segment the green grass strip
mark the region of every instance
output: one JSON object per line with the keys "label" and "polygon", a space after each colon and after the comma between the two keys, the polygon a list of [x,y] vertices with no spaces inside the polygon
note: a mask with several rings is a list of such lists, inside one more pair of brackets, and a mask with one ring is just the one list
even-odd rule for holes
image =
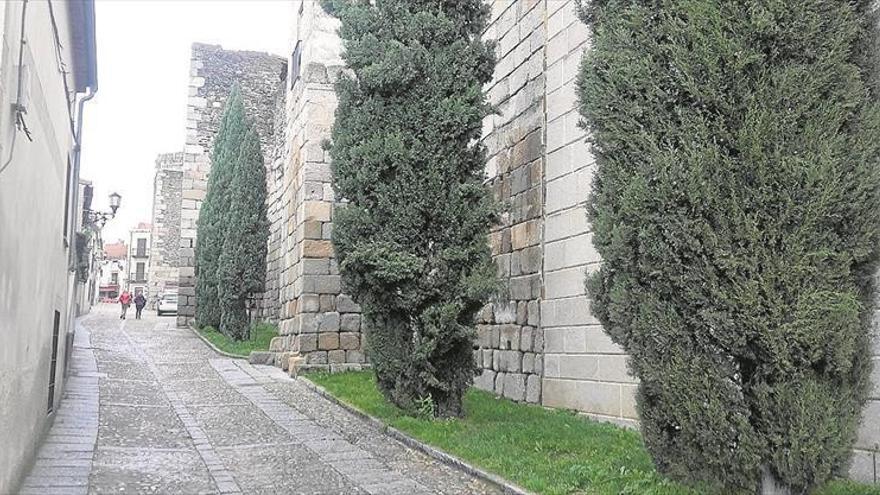
{"label": "green grass strip", "polygon": [[[638,432],[591,420],[567,411],[545,409],[539,406],[516,403],[476,389],[469,391],[465,398],[466,417],[462,419],[436,420],[406,416],[397,408],[385,400],[377,388],[372,372],[349,372],[336,374],[312,373],[307,377],[341,400],[424,442],[507,479],[527,489],[541,494],[650,495],[694,495],[709,493],[703,489],[686,487],[666,479],[656,471]],[[880,489],[838,479],[817,492],[818,495],[880,495]]]}
{"label": "green grass strip", "polygon": [[241,341],[234,340],[223,334],[214,328],[209,326],[198,330],[200,334],[204,337],[219,349],[228,353],[244,356],[248,356],[251,351],[267,351],[272,338],[278,335],[277,329],[274,325],[268,324],[259,324],[252,327],[249,339]]}

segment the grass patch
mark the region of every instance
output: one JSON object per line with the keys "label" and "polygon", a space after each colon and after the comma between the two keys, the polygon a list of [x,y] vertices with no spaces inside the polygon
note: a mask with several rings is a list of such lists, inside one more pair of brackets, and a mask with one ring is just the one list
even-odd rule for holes
{"label": "grass patch", "polygon": [[[372,372],[348,372],[335,374],[311,373],[307,377],[345,402],[426,443],[439,448],[486,470],[497,474],[527,489],[541,494],[656,495],[697,495],[711,492],[705,489],[686,487],[666,479],[655,470],[638,432],[586,419],[569,411],[547,410],[538,406],[515,403],[476,389],[470,390],[465,398],[466,417],[462,419],[436,420],[406,416],[397,408],[385,400],[376,387]],[[845,481],[836,481],[818,491],[817,495],[880,495],[880,489]]]}
{"label": "grass patch", "polygon": [[260,323],[252,326],[249,339],[240,341],[232,339],[221,333],[216,329],[210,326],[204,327],[198,330],[200,334],[219,349],[228,353],[244,356],[248,356],[251,351],[265,351],[269,350],[269,346],[272,338],[278,335],[277,327],[271,324],[265,323]]}

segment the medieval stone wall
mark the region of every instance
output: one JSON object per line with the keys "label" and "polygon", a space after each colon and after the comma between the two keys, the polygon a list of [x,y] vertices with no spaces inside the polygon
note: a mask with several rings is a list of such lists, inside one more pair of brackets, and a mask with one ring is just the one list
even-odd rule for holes
{"label": "medieval stone wall", "polygon": [[281,234],[284,216],[280,195],[283,189],[284,167],[289,151],[287,135],[286,93],[287,67],[285,63],[274,97],[273,130],[272,147],[269,151],[266,174],[267,190],[267,215],[270,225],[269,237],[267,241],[267,249],[265,291],[256,297],[257,305],[251,315],[255,319],[278,324],[280,311],[279,278],[283,260],[283,254]]}
{"label": "medieval stone wall", "polygon": [[283,167],[281,184],[274,198],[280,203],[270,208],[281,212],[279,243],[282,255],[278,272],[280,320],[279,325],[284,351],[302,354],[306,367],[335,370],[358,368],[366,361],[363,349],[360,309],[349,297],[341,293],[341,282],[331,240],[333,210],[337,201],[331,183],[330,157],[322,147],[322,141],[329,138],[337,102],[333,85],[344,66],[341,56],[341,42],[336,33],[338,21],[324,12],[318,2],[299,1],[291,38],[294,42],[293,50],[299,55],[299,64],[291,63],[288,79],[287,112],[287,140],[288,152]]}
{"label": "medieval stone wall", "polygon": [[485,175],[496,200],[507,206],[500,222],[490,234],[490,244],[503,286],[502,294],[481,312],[477,329],[479,346],[474,355],[484,372],[476,381],[477,386],[518,401],[541,402],[544,336],[541,326],[540,304],[542,288],[543,179],[545,163],[544,121],[546,76],[544,66],[546,40],[544,22],[546,7],[544,2],[531,0],[493,1],[491,22],[485,34],[485,38],[497,40],[496,50],[498,59],[493,81],[488,88],[489,99],[499,109],[499,114],[486,117],[483,127],[483,141],[490,153]]}
{"label": "medieval stone wall", "polygon": [[239,87],[247,114],[257,129],[267,169],[271,168],[273,157],[275,96],[284,70],[285,60],[275,55],[259,52],[223,50],[220,46],[195,43],[192,47],[191,66],[181,202],[181,211],[178,326],[186,326],[195,316],[195,250],[199,209],[206,193],[212,146],[222,118],[225,101],[236,83]]}
{"label": "medieval stone wall", "polygon": [[177,291],[179,281],[181,202],[184,152],[159,154],[155,163],[156,169],[154,183],[152,218],[151,248],[148,273],[148,284],[149,307],[154,307],[158,296],[169,290]]}

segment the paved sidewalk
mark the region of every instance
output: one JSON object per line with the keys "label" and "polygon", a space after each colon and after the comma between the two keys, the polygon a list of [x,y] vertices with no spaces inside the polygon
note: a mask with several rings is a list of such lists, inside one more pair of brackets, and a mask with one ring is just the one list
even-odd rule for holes
{"label": "paved sidewalk", "polygon": [[23,488],[21,494],[152,493],[420,494],[425,493],[466,494],[496,493],[494,488],[402,445],[275,369],[219,357],[187,330],[174,329],[174,317],[158,318],[147,312],[145,320],[119,320],[114,308],[96,308],[79,329],[64,398],[52,429]]}

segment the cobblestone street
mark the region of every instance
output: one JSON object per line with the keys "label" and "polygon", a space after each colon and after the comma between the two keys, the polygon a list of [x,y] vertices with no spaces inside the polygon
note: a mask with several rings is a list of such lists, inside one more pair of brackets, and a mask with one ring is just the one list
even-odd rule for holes
{"label": "cobblestone street", "polygon": [[219,357],[188,330],[174,328],[174,317],[158,318],[146,311],[144,319],[119,320],[116,306],[96,307],[79,325],[64,398],[52,428],[23,487],[21,494],[126,493],[279,493],[315,494],[360,493],[433,493],[466,494],[494,493],[494,488],[404,446],[321,397],[276,368],[251,365],[243,361]]}

